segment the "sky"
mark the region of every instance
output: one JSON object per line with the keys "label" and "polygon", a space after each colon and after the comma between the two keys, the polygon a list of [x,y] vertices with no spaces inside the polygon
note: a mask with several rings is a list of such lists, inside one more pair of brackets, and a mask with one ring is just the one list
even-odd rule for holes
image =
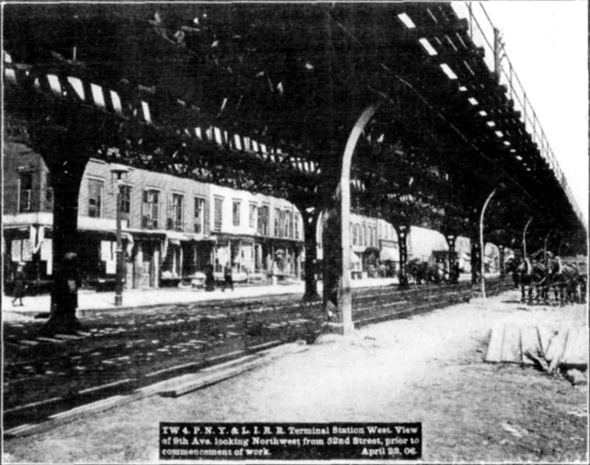
{"label": "sky", "polygon": [[588,226],[589,167],[588,136],[588,6],[587,0],[547,1],[505,1],[493,0],[482,3],[495,26],[502,32],[506,51],[522,83],[548,139],[549,143]]}

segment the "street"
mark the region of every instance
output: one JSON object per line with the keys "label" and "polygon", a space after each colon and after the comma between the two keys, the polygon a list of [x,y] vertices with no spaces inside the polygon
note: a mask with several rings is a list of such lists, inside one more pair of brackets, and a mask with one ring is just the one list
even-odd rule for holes
{"label": "street", "polygon": [[564,307],[520,304],[516,290],[485,300],[479,299],[421,315],[365,327],[346,338],[324,335],[305,352],[286,356],[267,366],[178,398],[153,397],[91,416],[30,438],[9,439],[5,444],[5,461],[77,462],[82,461],[120,462],[156,462],[158,458],[158,426],[160,421],[189,422],[336,422],[422,422],[424,461],[583,461],[587,459],[587,386],[573,386],[560,375],[551,377],[533,368],[516,365],[483,363],[491,326],[497,323],[558,325],[587,328],[586,307],[580,304]]}

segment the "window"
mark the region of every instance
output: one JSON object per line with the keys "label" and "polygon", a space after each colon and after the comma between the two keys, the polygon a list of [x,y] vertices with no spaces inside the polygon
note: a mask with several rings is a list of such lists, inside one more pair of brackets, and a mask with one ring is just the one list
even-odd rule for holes
{"label": "window", "polygon": [[127,185],[120,185],[120,210],[122,214],[128,215],[130,214],[131,200],[131,186]]}
{"label": "window", "polygon": [[142,214],[143,215],[142,226],[148,229],[158,229],[159,225],[159,203],[160,191],[152,189],[144,190]]}
{"label": "window", "polygon": [[220,197],[215,197],[214,202],[215,211],[214,212],[214,230],[217,231],[221,231],[222,225],[222,219],[223,219],[222,215],[223,201],[224,199]]}
{"label": "window", "polygon": [[46,172],[45,183],[45,206],[47,209],[51,209],[53,204],[53,191],[50,172]]}
{"label": "window", "polygon": [[241,202],[238,200],[234,200],[232,204],[232,222],[233,226],[240,226],[240,218]]}
{"label": "window", "polygon": [[88,184],[89,188],[88,203],[88,217],[101,217],[102,201],[104,182],[100,180],[89,179]]}
{"label": "window", "polygon": [[363,224],[362,229],[362,244],[360,245],[367,246],[367,228],[365,224]]}
{"label": "window", "polygon": [[281,213],[279,208],[275,208],[274,217],[274,236],[279,238],[280,234],[280,217]]}
{"label": "window", "polygon": [[358,241],[358,231],[357,226],[358,225],[354,224],[352,226],[352,241],[353,245],[357,245]]}
{"label": "window", "polygon": [[198,197],[194,197],[194,232],[198,234],[204,234],[204,217],[205,199]]}
{"label": "window", "polygon": [[32,193],[33,175],[29,172],[21,173],[19,177],[19,213],[31,211],[31,201]]}
{"label": "window", "polygon": [[168,219],[168,228],[177,231],[182,231],[184,226],[183,215],[183,204],[184,196],[181,194],[173,193],[170,208]]}
{"label": "window", "polygon": [[251,229],[255,229],[257,227],[258,207],[256,204],[250,204],[249,207],[249,226]]}
{"label": "window", "polygon": [[293,211],[288,211],[287,214],[286,223],[287,221],[286,230],[289,238],[293,238],[294,237],[293,224]]}
{"label": "window", "polygon": [[299,214],[298,212],[294,212],[294,237],[297,241],[299,238]]}
{"label": "window", "polygon": [[270,232],[269,229],[269,216],[270,210],[268,205],[264,205],[259,209],[258,224],[258,233],[265,236],[268,236]]}

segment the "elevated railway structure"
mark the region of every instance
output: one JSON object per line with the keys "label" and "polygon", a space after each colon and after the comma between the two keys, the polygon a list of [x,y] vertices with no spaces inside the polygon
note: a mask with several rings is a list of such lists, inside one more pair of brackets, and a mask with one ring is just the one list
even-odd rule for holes
{"label": "elevated railway structure", "polygon": [[[314,295],[315,228],[320,211],[329,211],[324,268],[324,302],[335,304],[340,323],[350,301],[345,258],[348,252],[347,197],[351,190],[351,209],[392,221],[399,235],[402,266],[407,257],[405,239],[411,225],[431,226],[446,235],[451,250],[458,234],[471,236],[475,266],[480,255],[477,237],[479,216],[487,196],[498,189],[486,217],[486,236],[502,247],[519,245],[524,226],[534,217],[528,240],[541,246],[550,231],[557,237],[568,237],[572,248],[584,249],[585,224],[563,175],[493,26],[491,39],[485,30],[488,18],[469,7],[461,18],[453,6],[443,3],[309,4],[259,4],[29,5],[7,5],[4,11],[4,41],[5,125],[7,137],[24,142],[42,155],[52,173],[54,193],[54,311],[47,327],[75,327],[75,301],[67,296],[67,254],[75,251],[77,211],[74,203],[86,161],[93,157],[286,198],[298,206],[305,224],[307,298]],[[582,237],[573,245],[571,237]]]}

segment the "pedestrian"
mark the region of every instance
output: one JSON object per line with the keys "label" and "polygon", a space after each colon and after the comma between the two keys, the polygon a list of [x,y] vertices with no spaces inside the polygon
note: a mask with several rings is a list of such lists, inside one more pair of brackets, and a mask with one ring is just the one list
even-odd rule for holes
{"label": "pedestrian", "polygon": [[20,302],[20,306],[24,306],[23,299],[25,295],[26,287],[26,277],[24,271],[24,267],[22,263],[18,263],[14,281],[14,298],[12,302],[13,305],[16,305],[16,301],[19,300]]}
{"label": "pedestrian", "polygon": [[234,291],[232,272],[232,267],[228,261],[224,269],[224,283],[223,292],[229,286],[233,292],[233,289]]}
{"label": "pedestrian", "polygon": [[212,265],[208,265],[206,268],[205,275],[206,276],[205,281],[205,290],[208,291],[213,291],[215,287],[215,280],[214,276],[213,267]]}
{"label": "pedestrian", "polygon": [[66,284],[65,289],[60,289],[60,291],[65,293],[64,302],[67,302],[66,306],[71,313],[72,311],[75,316],[75,312],[78,307],[78,290],[81,284],[81,280],[78,268],[78,257],[76,252],[69,252],[64,255],[64,259],[62,263],[62,272],[66,279]]}

